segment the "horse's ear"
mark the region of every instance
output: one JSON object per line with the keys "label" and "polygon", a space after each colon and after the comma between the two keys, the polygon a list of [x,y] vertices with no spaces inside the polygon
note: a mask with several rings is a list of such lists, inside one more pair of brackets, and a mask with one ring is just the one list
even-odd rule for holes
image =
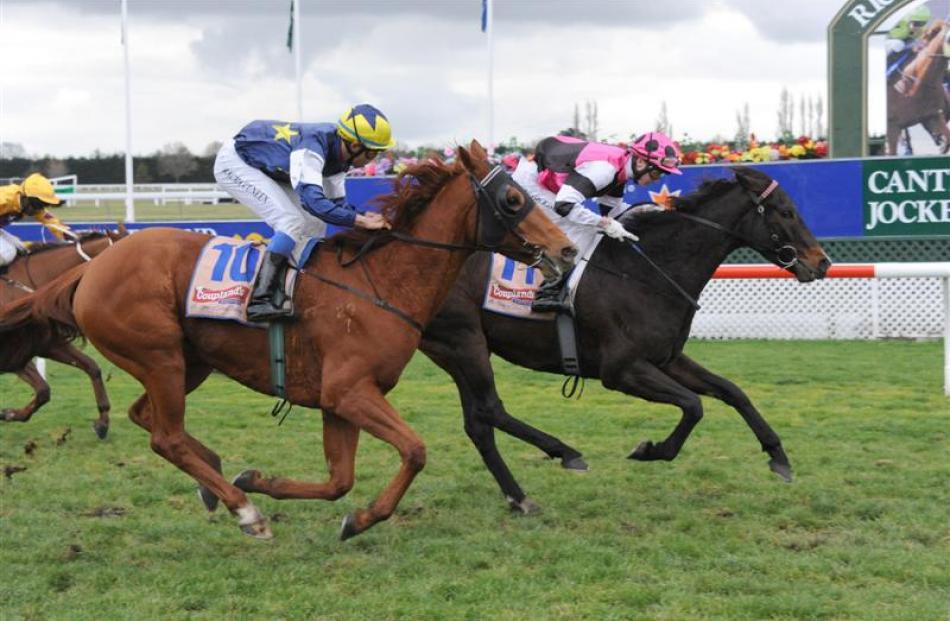
{"label": "horse's ear", "polygon": [[734,173],[737,180],[744,188],[754,191],[760,191],[767,187],[771,180],[766,174],[756,169],[749,166],[734,166],[729,169]]}
{"label": "horse's ear", "polygon": [[480,160],[487,160],[488,156],[487,152],[477,140],[473,139],[470,144],[469,148],[471,152],[473,157]]}
{"label": "horse's ear", "polygon": [[[472,153],[471,153],[462,146],[458,146],[456,150],[457,150],[457,155],[466,170],[471,171],[475,171],[475,164]],[[473,140],[473,144],[476,144]]]}

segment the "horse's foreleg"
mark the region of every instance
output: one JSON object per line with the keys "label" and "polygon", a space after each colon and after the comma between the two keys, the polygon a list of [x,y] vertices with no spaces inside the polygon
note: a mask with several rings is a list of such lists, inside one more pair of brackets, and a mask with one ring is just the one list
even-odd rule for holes
{"label": "horse's foreleg", "polygon": [[897,155],[897,146],[899,137],[900,129],[897,125],[897,121],[893,119],[888,119],[886,132],[887,154],[892,156]]}
{"label": "horse's foreleg", "polygon": [[726,403],[736,409],[759,441],[763,451],[770,456],[769,467],[777,474],[787,481],[791,481],[791,467],[778,436],[761,415],[744,392],[730,381],[709,371],[685,355],[681,355],[663,369],[668,374],[683,385],[699,394],[711,396]]}
{"label": "horse's foreleg", "polygon": [[643,461],[662,460],[670,461],[676,457],[692,430],[703,416],[703,408],[699,396],[682,385],[652,364],[643,360],[636,360],[632,364],[625,361],[603,366],[602,381],[605,387],[616,390],[654,402],[676,405],[682,410],[682,418],[669,436],[659,444],[648,440],[640,443],[635,450],[630,453],[629,458]]}
{"label": "horse's foreleg", "polygon": [[63,345],[52,348],[44,353],[47,357],[58,362],[72,366],[81,370],[89,377],[93,387],[99,414],[97,419],[93,424],[94,431],[100,439],[104,439],[108,433],[109,425],[109,413],[111,406],[102,378],[102,374],[100,369],[93,359],[86,355],[70,344]]}
{"label": "horse's foreleg", "polygon": [[353,486],[355,478],[354,471],[356,450],[358,445],[359,428],[347,421],[328,412],[323,412],[323,425],[324,452],[329,469],[329,480],[322,483],[313,483],[282,477],[266,478],[259,470],[245,470],[235,478],[234,483],[245,492],[262,493],[277,499],[316,499],[335,500],[347,494]]}
{"label": "horse's foreleg", "polygon": [[[344,381],[339,384],[349,387],[340,393],[339,399],[334,397],[334,381],[324,381],[322,385],[326,402],[336,404],[332,409],[334,414],[393,446],[399,452],[401,459],[400,470],[368,508],[356,510],[344,518],[340,537],[344,540],[363,532],[375,524],[390,517],[417,474],[424,468],[426,461],[426,448],[422,441],[385,399],[373,380],[366,378],[355,383]],[[326,367],[333,367],[327,362]]]}
{"label": "horse's foreleg", "polygon": [[22,370],[16,373],[18,378],[30,385],[35,394],[33,398],[25,407],[18,409],[6,409],[0,410],[0,420],[14,422],[27,422],[35,412],[50,400],[50,387],[38,370],[33,362],[29,362]]}

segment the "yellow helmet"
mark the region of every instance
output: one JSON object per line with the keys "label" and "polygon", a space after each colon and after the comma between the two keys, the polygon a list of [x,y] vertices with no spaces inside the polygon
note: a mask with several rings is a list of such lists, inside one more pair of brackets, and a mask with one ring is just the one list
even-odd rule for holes
{"label": "yellow helmet", "polygon": [[21,186],[24,195],[28,197],[35,198],[49,205],[59,205],[63,203],[63,200],[56,196],[52,183],[45,177],[38,173],[33,173],[24,179]]}
{"label": "yellow helmet", "polygon": [[337,123],[337,133],[344,139],[350,142],[357,142],[371,150],[387,150],[392,148],[396,143],[391,134],[391,127],[388,120],[383,113],[373,106],[368,104],[359,104],[348,109],[341,115]]}

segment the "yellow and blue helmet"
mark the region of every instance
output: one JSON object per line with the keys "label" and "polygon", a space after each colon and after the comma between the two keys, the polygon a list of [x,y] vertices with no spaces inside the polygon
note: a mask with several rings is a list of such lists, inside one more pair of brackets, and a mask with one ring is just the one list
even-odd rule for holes
{"label": "yellow and blue helmet", "polygon": [[387,150],[392,148],[396,143],[391,134],[391,126],[386,116],[371,104],[358,104],[345,111],[340,117],[337,123],[337,133],[344,139],[350,142],[359,143],[371,150]]}

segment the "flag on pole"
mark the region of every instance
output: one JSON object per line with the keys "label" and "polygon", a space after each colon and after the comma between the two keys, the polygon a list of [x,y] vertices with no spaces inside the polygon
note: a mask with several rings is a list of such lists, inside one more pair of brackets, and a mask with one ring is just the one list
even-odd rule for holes
{"label": "flag on pole", "polygon": [[487,0],[481,0],[481,31],[486,33],[487,27]]}
{"label": "flag on pole", "polygon": [[291,0],[290,5],[290,18],[286,44],[289,51],[293,51],[293,41],[294,19],[294,0]]}

